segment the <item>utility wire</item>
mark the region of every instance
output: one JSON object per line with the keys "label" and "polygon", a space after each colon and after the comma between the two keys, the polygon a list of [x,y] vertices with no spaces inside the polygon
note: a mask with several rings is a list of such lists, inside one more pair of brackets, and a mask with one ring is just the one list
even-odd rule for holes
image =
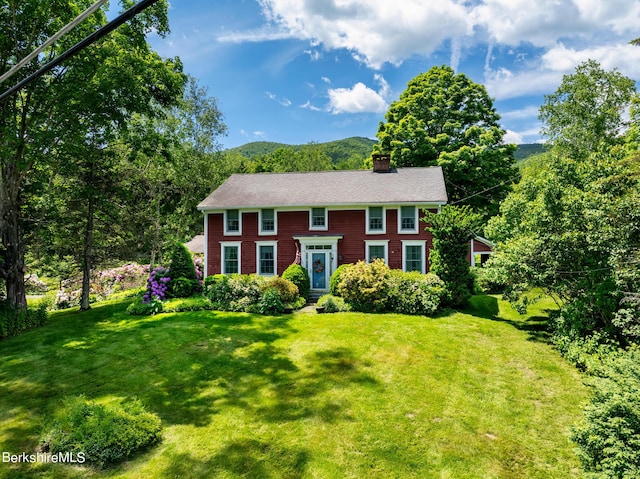
{"label": "utility wire", "polygon": [[508,183],[516,180],[520,178],[521,176],[522,175],[518,175],[514,177],[504,181],[501,183],[488,188],[479,192],[473,194],[461,199],[454,202],[450,203],[450,205],[454,205],[463,202],[476,196],[482,195],[483,194],[489,191],[504,185]]}
{"label": "utility wire", "polygon": [[32,74],[13,87],[3,93],[0,97],[0,104],[4,101],[11,95],[38,78],[48,71],[79,52],[83,49],[117,28],[122,24],[129,20],[145,9],[157,2],[159,0],[143,0],[135,5],[115,19],[105,25],[94,33],[88,36]]}
{"label": "utility wire", "polygon": [[74,28],[88,17],[97,11],[107,0],[99,0],[78,16],[72,21],[51,37],[48,39],[39,47],[1,76],[0,77],[0,84],[12,76],[25,66],[29,62],[67,33]]}

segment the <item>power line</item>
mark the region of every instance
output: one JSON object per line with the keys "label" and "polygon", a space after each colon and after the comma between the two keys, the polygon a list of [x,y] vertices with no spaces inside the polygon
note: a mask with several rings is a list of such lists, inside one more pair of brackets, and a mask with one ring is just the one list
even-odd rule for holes
{"label": "power line", "polygon": [[450,205],[454,205],[463,202],[476,196],[482,195],[483,194],[494,189],[516,180],[520,178],[521,176],[522,175],[518,175],[514,177],[506,180],[501,183],[481,191],[473,194],[461,199],[454,202],[450,203]]}
{"label": "power line", "polygon": [[115,19],[105,25],[94,33],[90,35],[51,61],[34,73],[0,95],[0,104],[4,101],[11,95],[38,78],[48,71],[79,52],[83,49],[117,28],[124,23],[132,18],[145,9],[159,0],[143,0],[135,5]]}
{"label": "power line", "polygon": [[101,7],[101,6],[109,0],[99,0],[78,16],[72,21],[51,37],[44,42],[41,46],[37,48],[30,54],[14,66],[7,72],[0,76],[0,84],[15,74],[29,62],[36,57],[65,34],[74,28]]}

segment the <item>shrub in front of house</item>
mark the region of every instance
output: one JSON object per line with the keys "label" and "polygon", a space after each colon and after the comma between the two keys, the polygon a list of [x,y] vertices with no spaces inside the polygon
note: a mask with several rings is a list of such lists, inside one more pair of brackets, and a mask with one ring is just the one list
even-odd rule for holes
{"label": "shrub in front of house", "polygon": [[273,289],[278,293],[280,301],[284,304],[291,304],[295,302],[299,296],[299,288],[291,281],[281,277],[274,276],[269,278],[264,286],[265,290]]}
{"label": "shrub in front of house", "polygon": [[329,288],[330,294],[336,296],[339,294],[337,288],[341,278],[341,276],[345,269],[352,265],[350,264],[344,264],[339,266],[332,274],[330,278],[329,284]]}
{"label": "shrub in front of house", "polygon": [[416,272],[403,272],[399,270],[391,270],[380,258],[371,263],[367,263],[363,261],[353,264],[341,266],[332,277],[337,295],[344,299],[355,311],[368,312],[395,312],[404,314],[423,315],[431,315],[437,312],[447,294],[446,285],[435,275]]}
{"label": "shrub in front of house", "polygon": [[282,278],[290,281],[298,287],[299,293],[305,300],[309,300],[310,286],[309,272],[305,268],[298,264],[291,264],[282,274]]}
{"label": "shrub in front of house", "polygon": [[433,274],[422,274],[418,272],[405,272],[398,270],[391,271],[387,306],[388,310],[398,313],[414,315],[432,315],[438,311],[443,299],[447,293],[445,284],[439,277]]}
{"label": "shrub in front of house", "polygon": [[324,312],[328,313],[345,312],[351,311],[351,307],[345,302],[344,298],[336,296],[329,294],[320,297],[317,302],[316,307],[319,308],[324,308]]}
{"label": "shrub in front of house", "polygon": [[131,315],[140,316],[146,316],[151,315],[158,314],[163,312],[163,303],[159,299],[155,297],[147,301],[142,298],[138,298],[132,303],[128,306],[126,311]]}
{"label": "shrub in front of house", "polygon": [[123,461],[138,451],[160,442],[161,421],[158,416],[147,411],[141,403],[137,400],[118,405],[107,405],[89,401],[81,396],[67,401],[55,416],[50,426],[43,436],[43,448],[47,448],[51,454],[70,453],[77,457],[80,453],[88,463],[101,467],[105,467]]}
{"label": "shrub in front of house", "polygon": [[175,297],[188,297],[192,295],[198,284],[197,274],[193,258],[187,249],[184,244],[179,243],[173,249],[170,260],[171,280],[168,285],[168,291],[170,296]]}
{"label": "shrub in front of house", "polygon": [[370,263],[360,261],[347,267],[341,272],[339,281],[337,285],[337,293],[357,311],[368,312],[383,312],[387,310],[389,283],[391,271],[382,259],[377,259]]}
{"label": "shrub in front of house", "polygon": [[269,314],[274,314],[283,312],[285,308],[300,308],[305,300],[300,298],[297,286],[292,282],[280,277],[264,277],[257,275],[243,275],[239,274],[227,275],[218,274],[206,278],[204,282],[205,295],[211,303],[213,308],[218,310]]}
{"label": "shrub in front of house", "polygon": [[267,288],[263,293],[258,302],[255,309],[261,314],[265,315],[269,315],[280,314],[284,311],[284,305],[280,298],[279,292],[274,288]]}

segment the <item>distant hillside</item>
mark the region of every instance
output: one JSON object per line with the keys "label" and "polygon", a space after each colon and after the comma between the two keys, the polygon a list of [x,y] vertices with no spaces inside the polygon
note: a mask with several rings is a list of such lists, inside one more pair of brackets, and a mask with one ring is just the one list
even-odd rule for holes
{"label": "distant hillside", "polygon": [[[355,155],[363,157],[367,157],[371,154],[372,146],[378,141],[367,138],[361,137],[351,137],[345,139],[322,143],[312,143],[315,145],[322,147],[326,153],[332,160],[335,163]],[[236,152],[247,158],[251,158],[262,155],[272,153],[280,148],[289,148],[300,149],[309,145],[291,145],[280,143],[259,141],[245,144],[227,151]]]}
{"label": "distant hillside", "polygon": [[539,154],[545,152],[545,145],[538,143],[532,144],[518,144],[514,156],[517,161],[523,160],[531,156]]}
{"label": "distant hillside", "polygon": [[[351,137],[345,139],[322,143],[315,143],[313,144],[324,148],[324,150],[334,163],[345,160],[354,155],[367,158],[370,155],[373,145],[377,143],[377,140],[361,137]],[[247,158],[252,158],[258,156],[272,153],[278,149],[283,148],[290,148],[299,149],[309,145],[292,145],[281,143],[260,141],[256,141],[227,150],[232,152],[236,152]],[[514,157],[519,161],[544,152],[545,148],[543,144],[535,143],[533,144],[518,144]]]}

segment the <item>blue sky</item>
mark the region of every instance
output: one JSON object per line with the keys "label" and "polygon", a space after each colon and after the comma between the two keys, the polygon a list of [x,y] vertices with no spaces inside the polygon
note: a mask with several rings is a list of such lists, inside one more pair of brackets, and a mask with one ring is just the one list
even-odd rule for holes
{"label": "blue sky", "polygon": [[589,59],[597,60],[606,70],[616,68],[631,78],[640,79],[640,48],[628,45],[629,41],[640,36],[640,3],[636,0],[210,0],[174,0],[169,11],[171,34],[164,39],[152,34],[148,40],[162,56],[180,56],[186,70],[218,100],[229,134],[220,140],[225,149],[253,141],[269,141],[297,144],[328,141],[353,136],[373,137],[390,103],[398,99],[410,79],[436,65],[448,65],[486,87],[499,114],[509,142],[524,143],[540,141],[537,113],[545,95],[556,91],[563,74],[570,74],[578,64]]}

